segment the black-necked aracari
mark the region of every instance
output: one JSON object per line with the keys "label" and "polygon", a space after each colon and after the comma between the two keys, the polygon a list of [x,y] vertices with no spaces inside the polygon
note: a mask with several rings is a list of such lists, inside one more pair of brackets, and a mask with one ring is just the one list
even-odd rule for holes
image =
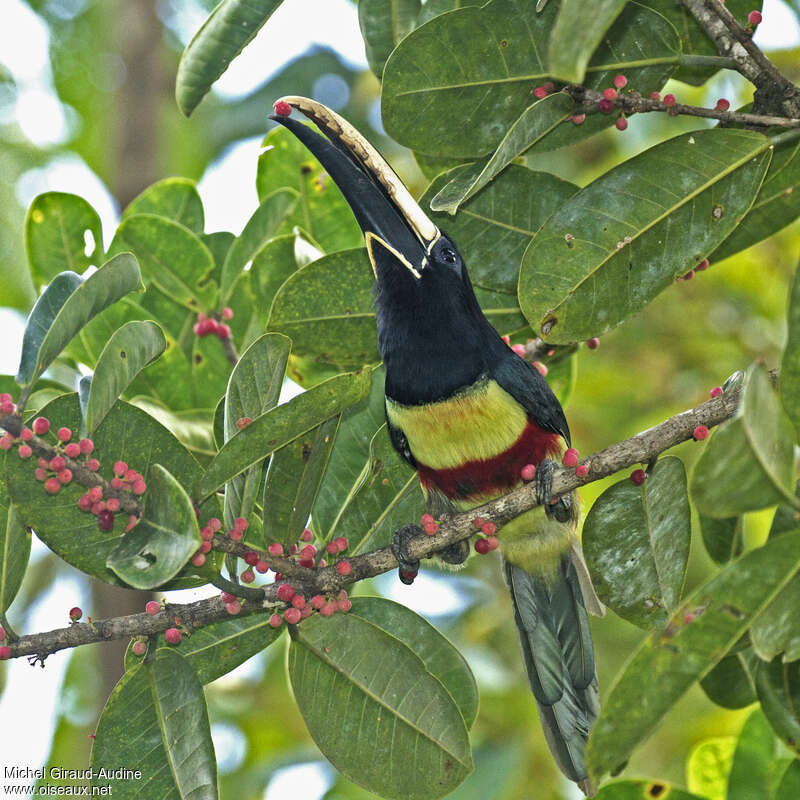
{"label": "black-necked aracari", "polygon": [[[376,280],[376,308],[379,349],[386,369],[385,393],[386,415],[393,446],[417,471],[432,514],[469,510],[522,485],[521,468],[534,464],[541,505],[504,524],[499,534],[504,576],[509,587],[525,665],[548,745],[561,770],[590,796],[594,791],[585,768],[585,744],[599,709],[597,676],[586,608],[602,614],[602,607],[593,591],[575,533],[579,505],[575,496],[550,497],[553,461],[570,443],[569,428],[560,404],[539,371],[508,347],[481,311],[463,261],[453,242],[430,220],[376,149],[351,124],[323,105],[303,97],[288,96],[275,103],[280,111],[296,108],[315,123],[325,136],[284,114],[271,117],[292,131],[315,155],[342,192],[361,227]],[[442,554],[447,562],[463,562],[469,549],[459,545]]]}

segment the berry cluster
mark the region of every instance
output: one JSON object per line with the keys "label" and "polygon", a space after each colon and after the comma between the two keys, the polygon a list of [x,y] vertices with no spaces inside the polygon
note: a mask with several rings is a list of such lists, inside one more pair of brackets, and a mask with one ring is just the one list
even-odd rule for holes
{"label": "berry cluster", "polygon": [[694,276],[696,271],[697,272],[705,271],[710,265],[709,259],[705,258],[694,267],[694,268],[678,278],[678,280],[686,281],[691,280]]}
{"label": "berry cluster", "polygon": [[[206,561],[206,554],[212,549],[212,542],[214,535],[222,529],[222,522],[217,518],[212,516],[200,530],[202,541],[201,546],[192,558],[192,564],[196,567],[202,567]],[[247,520],[241,517],[237,517],[234,521],[233,527],[226,534],[232,541],[241,541],[248,526]],[[261,571],[265,572],[268,568],[265,563],[265,568]],[[252,582],[252,580],[244,582]]]}
{"label": "berry cluster", "polygon": [[324,617],[330,617],[339,612],[346,613],[351,610],[352,604],[345,589],[340,590],[336,597],[331,596],[315,595],[308,600],[301,594],[295,592],[294,588],[289,583],[282,583],[278,589],[278,598],[289,605],[282,614],[274,613],[269,617],[269,625],[274,628],[280,627],[284,621],[293,625],[310,616],[316,611]]}
{"label": "berry cluster", "polygon": [[231,320],[234,314],[233,310],[229,307],[224,307],[219,315],[210,316],[202,312],[198,313],[197,321],[193,327],[193,331],[195,335],[201,338],[212,334],[223,340],[229,339],[231,335],[231,330],[228,324],[219,321],[218,316],[225,320]]}
{"label": "berry cluster", "polygon": [[[112,496],[105,499],[103,486],[95,485],[78,499],[78,507],[83,511],[97,516],[99,529],[103,531],[111,531],[114,526],[114,514],[120,510],[120,499]],[[129,493],[138,497],[144,494],[147,487],[142,475],[135,470],[130,468],[127,463],[119,460],[114,463],[112,470],[114,474],[109,483],[112,490]],[[132,529],[139,521],[139,517],[132,514],[125,528],[126,533]],[[87,466],[89,470],[96,472],[100,467],[100,462],[95,459],[89,459]],[[91,445],[91,440],[81,440],[87,442]]]}

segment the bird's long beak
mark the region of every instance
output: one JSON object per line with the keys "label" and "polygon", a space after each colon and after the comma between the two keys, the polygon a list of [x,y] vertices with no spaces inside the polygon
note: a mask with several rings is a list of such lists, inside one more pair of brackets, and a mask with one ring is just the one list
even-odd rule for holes
{"label": "bird's long beak", "polygon": [[431,248],[441,234],[437,227],[424,212],[379,152],[348,122],[325,105],[304,97],[287,95],[275,103],[277,108],[282,102],[298,110],[315,123],[325,136],[318,134],[309,127],[290,117],[276,114],[269,117],[290,130],[316,157],[342,192],[363,231],[370,259],[377,276],[376,260],[385,261],[387,251],[419,278],[427,265]]}

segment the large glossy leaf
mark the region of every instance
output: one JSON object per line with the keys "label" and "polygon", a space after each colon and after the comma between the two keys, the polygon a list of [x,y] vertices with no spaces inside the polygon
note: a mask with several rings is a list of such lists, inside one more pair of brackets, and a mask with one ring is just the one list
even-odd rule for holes
{"label": "large glossy leaf", "polygon": [[738,409],[733,419],[711,437],[695,467],[691,483],[692,498],[701,514],[717,517],[728,517],[783,502],[798,507],[798,501],[792,491],[794,480],[794,466],[792,426],[782,409],[764,368],[753,364],[747,372]]}
{"label": "large glossy leaf", "polygon": [[761,707],[773,730],[794,753],[800,755],[800,662],[785,663],[779,656],[768,663],[761,663],[756,674],[756,686]]}
{"label": "large glossy leaf", "polygon": [[280,5],[283,0],[269,0],[256,4],[243,0],[222,0],[195,35],[182,55],[177,71],[175,94],[178,106],[186,116],[190,115],[217,79],[227,68],[230,63],[253,38]]}
{"label": "large glossy leaf", "polygon": [[[255,341],[242,355],[231,373],[225,395],[224,418],[224,442],[228,441],[239,432],[238,421],[244,418],[255,419],[276,405],[282,387],[291,344],[290,339],[276,334],[265,334]],[[226,526],[232,527],[236,517],[249,517],[260,487],[263,468],[262,463],[258,463],[244,474],[238,475],[226,485],[224,513]]]}
{"label": "large glossy leaf", "polygon": [[299,226],[324,250],[329,252],[363,245],[363,235],[339,189],[308,150],[289,130],[279,126],[266,136],[263,143],[265,148],[258,161],[256,184],[260,201],[264,202],[268,195],[281,188],[288,187],[298,192],[300,199],[280,232],[287,233],[295,226]]}
{"label": "large glossy leaf", "polygon": [[153,214],[167,218],[182,225],[197,234],[202,234],[204,227],[204,211],[201,198],[197,191],[195,182],[186,178],[174,177],[161,180],[149,186],[130,202],[121,215],[122,219],[138,214]]}
{"label": "large glossy leaf", "polygon": [[[89,203],[79,196],[60,192],[47,192],[36,197],[29,208],[25,222],[25,241],[31,275],[37,288],[51,281],[56,275],[67,270],[81,273],[91,264],[102,258],[103,250],[102,228],[99,216]],[[91,235],[92,248],[87,255],[87,232]]]}
{"label": "large glossy leaf", "polygon": [[369,368],[357,373],[350,373],[337,376],[277,407],[253,419],[250,424],[227,441],[195,486],[194,495],[199,498],[207,496],[219,487],[268,455],[361,399],[369,389],[371,376]]}
{"label": "large glossy leaf", "polygon": [[743,526],[744,520],[742,516],[719,518],[699,515],[699,519],[702,537],[709,556],[718,564],[724,564],[741,554],[744,548],[743,533]]}
{"label": "large glossy leaf", "polygon": [[734,752],[736,745],[736,738],[732,736],[725,736],[703,740],[692,750],[687,761],[686,769],[688,786],[690,790],[698,793],[708,800],[726,800],[728,776],[730,771]]}
{"label": "large glossy leaf", "polygon": [[141,409],[158,421],[168,430],[192,453],[197,457],[213,457],[217,450],[213,437],[212,426],[213,411],[209,409],[183,409],[174,411],[147,397],[135,396],[129,402]]}
{"label": "large glossy leaf", "polygon": [[273,299],[283,283],[288,278],[296,271],[297,266],[294,254],[296,236],[292,234],[275,237],[254,256],[250,272],[252,277],[252,283],[253,291],[257,299],[256,308],[259,323],[262,328],[266,328]]}
{"label": "large glossy leaf", "polygon": [[655,146],[602,175],[567,201],[536,235],[523,256],[519,284],[520,307],[535,330],[556,344],[580,341],[608,331],[639,310],[701,260],[734,229],[755,198],[770,160],[769,138],[750,131],[714,129],[684,134]]}
{"label": "large glossy leaf", "polygon": [[451,173],[449,179],[430,201],[430,207],[435,211],[443,211],[453,215],[463,203],[489,183],[516,158],[531,147],[574,112],[574,103],[567,95],[559,93],[545,97],[529,106],[514,123],[493,153],[469,166]]}
{"label": "large glossy leaf", "polygon": [[115,241],[132,250],[139,260],[145,278],[148,283],[152,282],[166,293],[170,299],[194,311],[213,310],[216,303],[216,286],[208,280],[214,268],[214,260],[210,251],[196,234],[181,224],[154,214],[136,214],[124,219],[117,230]]}
{"label": "large glossy leaf", "polygon": [[664,624],[679,602],[688,561],[691,532],[691,518],[684,466],[680,459],[669,456],[659,459],[642,486],[635,486],[627,477],[606,489],[589,510],[583,529],[583,547],[595,587],[601,600],[624,619],[645,628],[653,628]]}
{"label": "large glossy leaf", "polygon": [[141,286],[141,276],[136,259],[130,253],[122,253],[114,257],[84,281],[72,273],[65,273],[63,278],[57,277],[39,299],[29,317],[23,341],[22,354],[17,379],[20,384],[32,384],[61,352],[75,335],[95,316],[109,306]]}
{"label": "large glossy leaf", "polygon": [[262,199],[258,208],[248,221],[239,237],[236,238],[227,253],[222,269],[220,284],[220,290],[223,300],[227,300],[242,269],[274,235],[294,209],[298,199],[298,193],[291,189],[278,189]]}
{"label": "large glossy leaf", "polygon": [[[90,762],[94,772],[93,783],[96,787],[109,786],[115,797],[125,800],[138,800],[143,797],[157,797],[172,800],[214,800],[218,799],[216,761],[202,686],[189,662],[171,649],[160,648],[152,662],[138,666],[125,673],[109,697],[97,726]],[[111,778],[98,775],[101,768],[111,772],[118,769],[141,771],[141,779],[130,778],[127,772],[120,773],[126,777]]]}
{"label": "large glossy leaf", "polygon": [[[511,165],[477,195],[466,202],[453,218],[441,212],[432,214],[431,218],[457,245],[465,261],[473,284],[483,289],[516,294],[520,263],[526,248],[534,235],[550,216],[578,190],[577,186],[544,172],[536,172],[519,165]],[[419,201],[423,208],[451,181],[459,181],[472,167],[466,166],[454,169],[434,181]]]}
{"label": "large glossy leaf", "polygon": [[751,647],[744,650],[733,653],[725,657],[702,679],[700,683],[703,690],[711,701],[724,708],[735,709],[746,707],[756,701],[753,673],[757,670],[758,660]]}
{"label": "large glossy leaf", "polygon": [[[116,515],[114,528],[109,532],[99,531],[96,516],[80,511],[76,501],[86,490],[74,481],[55,495],[47,494],[33,475],[36,464],[33,459],[25,460],[14,458],[7,465],[9,495],[16,506],[22,523],[32,528],[40,539],[63,559],[82,571],[107,583],[122,585],[118,577],[106,567],[106,559],[120,542],[128,519],[126,515]],[[183,486],[191,486],[199,477],[200,469],[193,457],[165,428],[144,412],[122,401],[118,401],[105,418],[92,437],[95,447],[92,455],[101,461],[100,474],[107,479],[112,478],[112,466],[117,459],[126,462],[131,467],[147,477],[151,464],[162,464]],[[73,393],[58,398],[40,412],[56,427],[65,426],[76,432],[80,428],[81,416],[77,396]],[[195,585],[196,581],[180,577],[177,581]]]}
{"label": "large glossy leaf", "polygon": [[[2,618],[12,603],[21,585],[28,563],[31,545],[31,535],[24,527],[15,508],[11,502],[7,491],[5,475],[5,465],[0,462],[0,520],[0,618]],[[17,458],[14,453],[6,458]]]}
{"label": "large glossy leaf", "polygon": [[422,5],[421,0],[363,0],[358,7],[359,24],[364,41],[367,58],[370,68],[377,77],[381,77],[385,61],[398,42],[414,28]]}
{"label": "large glossy leaf", "polygon": [[[383,77],[382,112],[385,130],[399,142],[421,153],[461,158],[480,157],[496,149],[511,125],[533,101],[533,90],[547,79],[546,57],[549,38],[559,5],[551,1],[539,15],[534,12],[527,0],[493,0],[482,7],[467,7],[439,16],[413,31],[399,44],[386,63]],[[605,89],[619,72],[624,72],[632,85],[645,95],[662,87],[677,63],[680,45],[674,28],[660,15],[635,3],[629,3],[591,58],[584,84],[593,89]],[[559,127],[537,142],[536,149],[552,149],[584,137],[614,123],[611,115],[595,114],[578,127],[570,123]]]}
{"label": "large glossy leaf", "polygon": [[727,800],[750,800],[757,797],[766,797],[770,796],[769,785],[770,769],[775,756],[775,740],[770,726],[761,710],[757,708],[749,715],[739,735],[728,780],[728,789]]}
{"label": "large glossy leaf", "polygon": [[596,795],[596,800],[648,800],[652,798],[664,797],[668,800],[708,800],[708,798],[688,792],[663,781],[657,780],[652,781],[644,780],[622,780],[607,783],[602,786]]}
{"label": "large glossy leaf", "polygon": [[632,751],[650,735],[665,714],[695,681],[702,679],[724,655],[800,567],[800,534],[785,534],[746,554],[725,568],[696,590],[681,606],[663,630],[654,631],[646,637],[606,696],[603,709],[594,727],[587,748],[587,762],[591,773],[596,777],[616,769],[628,759]]}
{"label": "large glossy leaf", "polygon": [[474,677],[464,657],[439,631],[422,617],[403,605],[378,597],[354,597],[351,614],[364,619],[400,641],[412,644],[415,655],[423,661],[428,672],[439,680],[456,702],[467,727],[471,728],[478,711],[478,692]]}
{"label": "large glossy leaf", "polygon": [[[427,670],[422,660],[404,643],[359,616],[341,614],[328,619],[315,615],[301,625],[289,651],[289,673],[295,697],[313,739],[329,760],[350,779],[385,798],[404,800],[433,800],[449,793],[473,770],[467,729],[458,707],[442,684]],[[403,764],[402,769],[387,769],[388,764]]]}
{"label": "large glossy leaf", "polygon": [[753,645],[760,658],[765,661],[770,661],[782,653],[784,661],[794,661],[800,658],[800,617],[797,612],[800,607],[800,577],[795,577],[785,586],[773,601],[754,622],[750,632]]}
{"label": "large glossy leaf", "polygon": [[92,380],[87,404],[86,417],[87,432],[91,435],[114,404],[141,370],[163,352],[166,346],[166,340],[160,327],[151,321],[138,322],[134,321],[124,325],[116,331],[105,347],[98,360]]}
{"label": "large glossy leaf", "polygon": [[165,584],[178,573],[198,549],[201,543],[197,519],[191,500],[185,490],[171,474],[159,464],[153,464],[147,475],[147,491],[144,514],[133,530],[125,535],[107,558],[107,566],[126,584],[138,589],[152,589]]}
{"label": "large glossy leaf", "polygon": [[795,759],[790,764],[784,773],[774,795],[775,800],[792,800],[800,795],[800,760]]}
{"label": "large glossy leaf", "polygon": [[583,0],[563,0],[549,40],[547,66],[550,75],[567,83],[580,84],[583,80],[590,56],[602,40],[605,33],[623,9],[627,0],[601,0],[592,4],[591,15],[591,24],[586,24],[586,7]]}
{"label": "large glossy leaf", "polygon": [[336,415],[274,453],[270,460],[262,497],[262,525],[265,546],[277,540],[287,547],[296,542],[306,525],[332,450],[341,416]]}
{"label": "large glossy leaf", "polygon": [[[283,630],[270,627],[267,615],[260,614],[247,616],[235,616],[207,624],[193,631],[191,636],[184,636],[180,644],[168,648],[180,654],[194,670],[201,684],[207,684],[226,674],[273,643],[280,635]],[[128,648],[125,655],[125,670],[131,670],[143,661]]]}
{"label": "large glossy leaf", "polygon": [[781,362],[779,388],[783,407],[794,427],[796,440],[800,439],[800,267],[795,272],[789,296],[787,319],[788,335]]}

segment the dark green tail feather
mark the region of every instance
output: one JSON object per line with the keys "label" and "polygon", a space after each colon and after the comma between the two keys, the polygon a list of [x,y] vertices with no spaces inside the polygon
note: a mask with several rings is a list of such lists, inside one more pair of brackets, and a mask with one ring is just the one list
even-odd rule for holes
{"label": "dark green tail feather", "polygon": [[588,620],[576,572],[570,558],[567,554],[562,560],[557,574],[550,580],[531,575],[519,567],[504,561],[504,576],[509,587],[524,660],[531,688],[536,700],[544,733],[553,757],[564,774],[577,783],[587,795],[593,796],[594,790],[587,776],[585,765],[585,746],[592,726],[599,712],[599,692]]}

